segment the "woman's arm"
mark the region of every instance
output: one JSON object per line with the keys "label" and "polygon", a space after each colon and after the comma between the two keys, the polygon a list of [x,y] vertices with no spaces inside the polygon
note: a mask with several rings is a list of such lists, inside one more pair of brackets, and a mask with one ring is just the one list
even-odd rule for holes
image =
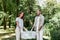
{"label": "woman's arm", "polygon": [[26,31],[29,31],[24,27],[23,29]]}
{"label": "woman's arm", "polygon": [[16,23],[17,27],[21,28],[19,26],[19,22],[17,20]]}

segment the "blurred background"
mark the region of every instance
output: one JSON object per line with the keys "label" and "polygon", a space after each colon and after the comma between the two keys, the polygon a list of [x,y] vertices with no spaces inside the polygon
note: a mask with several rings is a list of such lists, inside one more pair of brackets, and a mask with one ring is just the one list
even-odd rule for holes
{"label": "blurred background", "polygon": [[[24,16],[25,14],[24,19],[24,26],[29,30],[31,30],[32,27],[34,22],[34,19],[36,15],[36,11],[37,9],[41,9],[42,13],[43,14],[45,18],[44,27],[44,37],[43,35],[44,40],[60,40],[60,0],[0,0],[0,40],[16,40],[15,37],[15,29],[16,27],[15,20],[17,16],[20,11],[24,11]],[[37,40],[35,39],[29,39],[32,40]],[[27,40],[29,40],[28,38]]]}

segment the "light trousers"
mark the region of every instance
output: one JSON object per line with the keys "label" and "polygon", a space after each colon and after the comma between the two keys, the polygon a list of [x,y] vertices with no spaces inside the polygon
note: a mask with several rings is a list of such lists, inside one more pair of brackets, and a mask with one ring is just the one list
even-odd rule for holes
{"label": "light trousers", "polygon": [[20,40],[21,38],[21,31],[24,29],[19,29],[17,26],[15,31],[16,35],[16,40]]}
{"label": "light trousers", "polygon": [[43,40],[43,27],[40,31],[36,30],[37,34],[37,40]]}

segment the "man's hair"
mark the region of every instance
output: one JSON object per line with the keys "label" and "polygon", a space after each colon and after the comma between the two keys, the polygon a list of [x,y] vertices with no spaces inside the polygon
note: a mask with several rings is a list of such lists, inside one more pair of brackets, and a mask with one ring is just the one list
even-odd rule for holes
{"label": "man's hair", "polygon": [[41,9],[37,9],[41,12],[42,13]]}
{"label": "man's hair", "polygon": [[40,11],[41,11],[41,9],[37,9]]}

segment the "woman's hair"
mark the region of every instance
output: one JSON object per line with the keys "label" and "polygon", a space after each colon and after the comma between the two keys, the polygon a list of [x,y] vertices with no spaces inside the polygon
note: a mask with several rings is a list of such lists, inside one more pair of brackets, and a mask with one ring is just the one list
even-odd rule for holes
{"label": "woman's hair", "polygon": [[[18,14],[18,18],[22,12],[23,14],[23,11],[20,11]],[[23,17],[21,19],[25,18],[24,17],[24,14]]]}

